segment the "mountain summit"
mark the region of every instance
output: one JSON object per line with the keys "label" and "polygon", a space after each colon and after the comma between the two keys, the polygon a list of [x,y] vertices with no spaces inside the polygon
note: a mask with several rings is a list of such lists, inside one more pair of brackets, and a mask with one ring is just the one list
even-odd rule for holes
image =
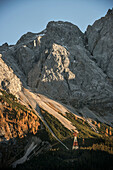
{"label": "mountain summit", "polygon": [[1,54],[0,63],[1,74],[0,78],[0,82],[1,88],[6,89],[15,94],[23,89],[21,87],[30,88],[34,92],[40,93],[65,104],[75,112],[77,109],[82,112],[86,110],[93,111],[93,115],[88,114],[88,116],[95,118],[100,117],[104,118],[105,122],[107,121],[113,123],[111,118],[113,114],[110,108],[111,108],[113,100],[113,51],[112,53],[113,40],[112,36],[113,34],[112,30],[113,24],[113,10],[109,10],[106,16],[96,21],[93,25],[88,27],[85,33],[83,34],[78,27],[68,22],[64,22],[60,21],[56,22],[52,21],[48,23],[46,29],[40,33],[33,33],[29,32],[21,37],[18,41],[16,45],[12,46],[4,45],[0,47]]}

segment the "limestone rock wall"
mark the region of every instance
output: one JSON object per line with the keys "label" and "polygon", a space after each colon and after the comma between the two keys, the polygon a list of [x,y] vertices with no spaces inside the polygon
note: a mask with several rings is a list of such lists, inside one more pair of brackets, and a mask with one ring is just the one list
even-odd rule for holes
{"label": "limestone rock wall", "polygon": [[2,58],[2,54],[1,53],[0,62],[0,88],[1,88],[10,92],[11,93],[15,94],[20,91],[21,91],[22,87],[22,84],[20,80],[16,75],[10,66],[9,66],[4,62]]}
{"label": "limestone rock wall", "polygon": [[10,92],[15,93],[22,90],[21,82],[24,87],[32,89],[32,91],[46,95],[52,98],[74,107],[78,106],[79,108],[87,105],[104,105],[105,102],[107,106],[112,104],[113,100],[113,38],[112,34],[113,22],[113,9],[109,10],[106,16],[96,21],[93,25],[88,27],[85,33],[83,34],[78,27],[68,22],[59,21],[57,22],[52,21],[48,23],[46,29],[40,33],[31,33],[29,32],[21,37],[18,41],[16,45],[10,47],[6,44],[0,48],[1,54],[2,56],[0,60],[1,67],[0,78],[0,86],[9,90]]}
{"label": "limestone rock wall", "polygon": [[86,35],[88,42],[88,49],[92,54],[91,58],[95,61],[98,66],[106,73],[109,78],[113,81],[113,47],[113,13],[113,9],[111,10],[109,10],[105,17],[102,18],[96,21],[95,22],[92,26],[88,26],[87,30],[86,31]]}

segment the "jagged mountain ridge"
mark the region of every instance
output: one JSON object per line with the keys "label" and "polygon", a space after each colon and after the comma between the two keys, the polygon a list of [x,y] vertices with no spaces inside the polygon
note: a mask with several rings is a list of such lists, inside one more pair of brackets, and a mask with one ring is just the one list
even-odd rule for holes
{"label": "jagged mountain ridge", "polygon": [[[77,111],[81,112],[84,116],[88,117],[92,117],[95,119],[99,116],[109,123],[112,123],[113,117],[112,109],[113,95],[112,74],[113,76],[112,67],[112,42],[112,36],[113,10],[110,10],[106,15],[106,16],[95,22],[92,26],[88,26],[87,31],[83,34],[78,27],[68,22],[64,22],[60,21],[56,22],[49,22],[45,30],[40,33],[28,33],[24,35],[18,40],[17,44],[13,46],[9,46],[5,45],[0,48],[1,54],[1,63],[5,61],[4,66],[0,67],[2,69],[1,74],[0,83],[2,88],[8,89],[15,94],[17,94],[17,90],[11,87],[18,87],[19,83],[20,85],[19,91],[21,91],[22,87],[30,88],[34,92],[40,93],[65,104],[75,112]],[[3,69],[6,68],[5,64],[8,65],[8,70],[10,66],[10,70],[20,79],[18,83],[15,77],[13,82],[11,77],[7,73],[10,72]],[[108,46],[106,51],[106,43]],[[91,115],[91,111],[94,113]],[[103,114],[103,110],[105,111]]]}

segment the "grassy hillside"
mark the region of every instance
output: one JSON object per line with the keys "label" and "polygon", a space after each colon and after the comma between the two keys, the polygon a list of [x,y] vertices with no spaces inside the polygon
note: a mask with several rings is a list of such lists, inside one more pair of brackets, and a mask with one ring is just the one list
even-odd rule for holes
{"label": "grassy hillside", "polygon": [[[38,157],[34,157],[30,160],[21,165],[18,165],[16,169],[75,169],[86,169],[97,170],[105,168],[111,170],[113,165],[113,134],[113,128],[107,125],[97,121],[91,120],[91,122],[96,129],[97,129],[99,133],[95,132],[88,123],[87,120],[83,119],[77,118],[77,116],[69,112],[62,115],[70,121],[77,129],[79,133],[77,137],[78,141],[79,149],[72,151],[73,139],[73,133],[63,126],[61,122],[56,118],[43,109],[41,107],[41,113],[47,123],[54,133],[69,149],[68,151],[52,136],[49,130],[39,119],[32,110],[33,109],[29,110],[26,106],[20,104],[15,96],[4,91],[0,90],[0,113],[2,122],[6,122],[8,126],[12,129],[11,134],[6,129],[6,133],[10,139],[8,145],[1,145],[0,150],[3,151],[4,160],[10,160],[10,158],[20,158],[24,153],[24,147],[31,138],[33,134],[38,137],[43,141],[48,141],[51,143],[52,147],[49,152],[40,154]],[[40,123],[39,127],[36,132],[37,125],[36,122]],[[14,143],[13,139],[16,139],[16,146]],[[12,134],[17,134],[17,136],[10,136]],[[20,138],[22,134],[20,133],[23,132],[23,138]],[[3,124],[2,127],[7,128]],[[14,154],[18,152],[20,154]],[[14,129],[16,133],[13,132]],[[8,150],[8,152],[5,151]]]}
{"label": "grassy hillside", "polygon": [[7,91],[1,90],[0,91],[0,155],[2,155],[2,157],[0,157],[0,168],[2,168],[2,169],[7,166],[9,166],[10,162],[20,157],[24,154],[24,148],[29,142],[33,135],[39,138],[43,141],[50,141],[51,134],[46,129],[40,120],[35,114],[31,108],[31,110],[29,109],[25,106],[19,103],[19,102],[15,96],[6,92]]}
{"label": "grassy hillside", "polygon": [[45,120],[49,126],[53,131],[56,136],[61,140],[62,140],[70,136],[72,136],[72,134],[68,129],[64,127],[60,121],[56,118],[43,109],[41,107],[41,113],[43,116]]}

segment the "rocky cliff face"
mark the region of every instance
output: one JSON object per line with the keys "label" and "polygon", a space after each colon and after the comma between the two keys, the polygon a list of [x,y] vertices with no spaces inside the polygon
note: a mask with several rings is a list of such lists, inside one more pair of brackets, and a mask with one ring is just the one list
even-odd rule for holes
{"label": "rocky cliff face", "polygon": [[[8,75],[10,71],[6,70],[1,74],[3,74],[0,79],[2,88],[8,89],[12,92],[17,91],[15,92],[21,91],[22,86],[21,81],[24,87],[29,87],[35,92],[41,93],[66,104],[75,108],[84,110],[85,107],[95,110],[97,114],[99,114],[108,118],[113,114],[111,108],[113,100],[113,53],[112,49],[113,43],[112,33],[113,21],[113,10],[109,10],[106,16],[97,21],[91,26],[89,26],[84,34],[80,31],[78,27],[70,23],[61,21],[55,22],[49,22],[45,30],[38,34],[28,33],[22,36],[15,46],[11,46],[5,45],[0,48],[1,54],[1,61],[0,63],[5,62],[6,66],[3,68],[10,67],[13,72],[13,79]],[[100,106],[103,110],[99,110]],[[106,113],[102,113],[104,109]],[[0,69],[3,69],[2,65]]]}
{"label": "rocky cliff face", "polygon": [[98,67],[100,67],[103,71],[113,83],[113,48],[112,50],[113,44],[113,10],[108,10],[108,11],[105,17],[102,18],[95,22],[92,26],[88,26],[87,30],[86,31],[86,35],[88,43],[87,42],[88,48],[88,49],[92,55],[91,58],[94,60]]}
{"label": "rocky cliff face", "polygon": [[0,87],[5,90],[9,91],[11,93],[15,94],[20,91],[21,91],[22,88],[22,84],[18,77],[17,77],[15,73],[14,75],[13,69],[4,62],[6,61],[3,61],[2,56],[2,54],[0,54]]}

